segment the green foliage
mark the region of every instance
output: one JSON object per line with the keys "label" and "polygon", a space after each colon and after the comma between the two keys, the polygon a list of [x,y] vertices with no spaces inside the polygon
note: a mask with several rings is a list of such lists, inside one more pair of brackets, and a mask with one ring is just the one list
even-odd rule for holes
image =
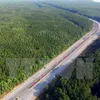
{"label": "green foliage", "polygon": [[51,2],[47,1],[49,2],[45,1],[45,2],[55,5],[59,6],[59,7],[71,12],[78,13],[78,14],[86,16],[94,19],[98,21],[100,21],[100,3],[98,2],[99,3],[96,2],[84,1],[85,2],[81,1],[76,2],[64,1],[64,0],[60,2],[60,1],[55,0]]}
{"label": "green foliage", "polygon": [[[88,65],[84,67],[88,67],[89,63],[86,59],[87,59],[86,57],[90,58],[95,60],[92,62],[91,62],[93,65],[93,69],[94,73],[92,81],[91,79],[86,79],[85,77],[82,79],[77,79],[76,76],[76,71],[73,71],[73,73],[70,79],[69,80],[66,78],[62,77],[58,77],[54,80],[53,81],[53,82],[48,85],[48,88],[46,88],[43,94],[42,93],[38,99],[40,100],[44,100],[45,97],[45,100],[99,100],[100,98],[100,49],[98,50],[94,53],[90,54],[90,53],[84,57],[82,57],[84,62],[84,64]],[[74,65],[76,66],[75,63]]]}
{"label": "green foliage", "polygon": [[[34,73],[53,58],[66,49],[72,44],[86,33],[91,28],[92,24],[92,22],[85,18],[78,15],[75,15],[71,13],[60,10],[41,4],[37,5],[36,3],[29,1],[31,2],[23,2],[1,3],[0,6],[0,76],[1,74],[0,81],[0,93],[10,90],[16,85],[20,83],[26,79],[31,75]],[[59,90],[55,92],[59,92],[61,96],[60,100],[66,98],[70,99],[58,89]],[[65,19],[63,15],[68,16]],[[14,65],[9,65],[11,63]],[[11,61],[8,59],[11,58]],[[62,96],[65,95],[65,97]],[[49,99],[48,95],[47,96]]]}

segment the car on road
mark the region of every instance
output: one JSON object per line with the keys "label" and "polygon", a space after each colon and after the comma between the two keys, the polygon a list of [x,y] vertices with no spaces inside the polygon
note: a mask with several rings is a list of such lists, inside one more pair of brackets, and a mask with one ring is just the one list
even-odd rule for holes
{"label": "car on road", "polygon": [[46,66],[43,67],[46,68]]}
{"label": "car on road", "polygon": [[19,100],[16,96],[15,100]]}

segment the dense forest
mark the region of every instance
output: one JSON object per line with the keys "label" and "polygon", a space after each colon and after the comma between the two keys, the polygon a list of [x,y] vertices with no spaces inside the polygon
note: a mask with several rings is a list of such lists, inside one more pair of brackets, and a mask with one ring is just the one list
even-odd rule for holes
{"label": "dense forest", "polygon": [[0,81],[0,94],[10,90],[16,85],[20,84],[22,82],[48,62],[54,57],[56,56],[71,45],[88,31],[90,30],[92,26],[92,22],[86,18],[76,14],[73,14],[69,12],[54,8],[41,3],[39,3],[30,1],[28,2],[5,2],[0,3],[0,76],[1,74]]}
{"label": "dense forest", "polygon": [[[77,68],[77,63],[76,65],[77,60],[81,59],[80,60],[81,62],[79,63],[83,63],[81,65],[78,63],[82,69],[80,73],[84,70],[83,65],[85,65],[85,69],[89,69],[87,68],[91,67],[90,64],[92,65],[93,77],[90,79],[85,76],[81,79],[78,79],[77,74],[76,68],[75,70],[74,68],[72,75],[71,74],[71,78],[68,79],[66,75],[67,75],[68,71],[67,72],[65,76],[58,76],[47,86],[46,87],[43,93],[43,95],[42,93],[38,99],[39,100],[100,100],[100,49],[99,49],[94,52],[89,53],[89,50],[88,52],[85,56],[85,53],[84,56],[81,56],[74,61],[69,67],[72,67]],[[69,68],[65,69],[68,70],[68,69]]]}
{"label": "dense forest", "polygon": [[45,0],[43,0],[45,1],[41,3],[43,3],[46,2],[44,3],[51,4],[56,6],[60,6],[59,7],[71,12],[77,13],[83,16],[84,16],[95,19],[95,20],[100,21],[100,3],[98,2],[94,2],[91,0],[83,0],[85,1],[79,0],[68,0],[70,1],[64,0],[59,1],[61,0],[52,0],[52,2],[48,0],[49,1]]}

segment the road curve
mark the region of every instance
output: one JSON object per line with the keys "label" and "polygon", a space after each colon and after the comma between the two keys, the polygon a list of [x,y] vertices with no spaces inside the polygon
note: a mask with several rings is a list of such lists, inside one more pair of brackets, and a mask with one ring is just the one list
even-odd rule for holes
{"label": "road curve", "polygon": [[54,79],[56,75],[60,74],[65,68],[66,67],[85,50],[89,45],[93,43],[93,41],[97,39],[99,37],[100,27],[100,23],[96,21],[92,20],[94,22],[92,30],[89,32],[79,40],[75,43],[69,48],[55,58],[50,62],[47,64],[41,69],[28,79],[23,83],[14,89],[3,98],[0,100],[16,100],[17,97],[18,99],[19,100],[35,100],[38,95],[42,92],[45,87],[45,85],[49,83]]}

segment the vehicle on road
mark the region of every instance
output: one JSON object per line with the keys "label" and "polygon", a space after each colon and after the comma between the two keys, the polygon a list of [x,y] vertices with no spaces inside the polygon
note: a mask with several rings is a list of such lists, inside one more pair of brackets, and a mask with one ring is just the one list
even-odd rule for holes
{"label": "vehicle on road", "polygon": [[15,100],[19,100],[16,96]]}

